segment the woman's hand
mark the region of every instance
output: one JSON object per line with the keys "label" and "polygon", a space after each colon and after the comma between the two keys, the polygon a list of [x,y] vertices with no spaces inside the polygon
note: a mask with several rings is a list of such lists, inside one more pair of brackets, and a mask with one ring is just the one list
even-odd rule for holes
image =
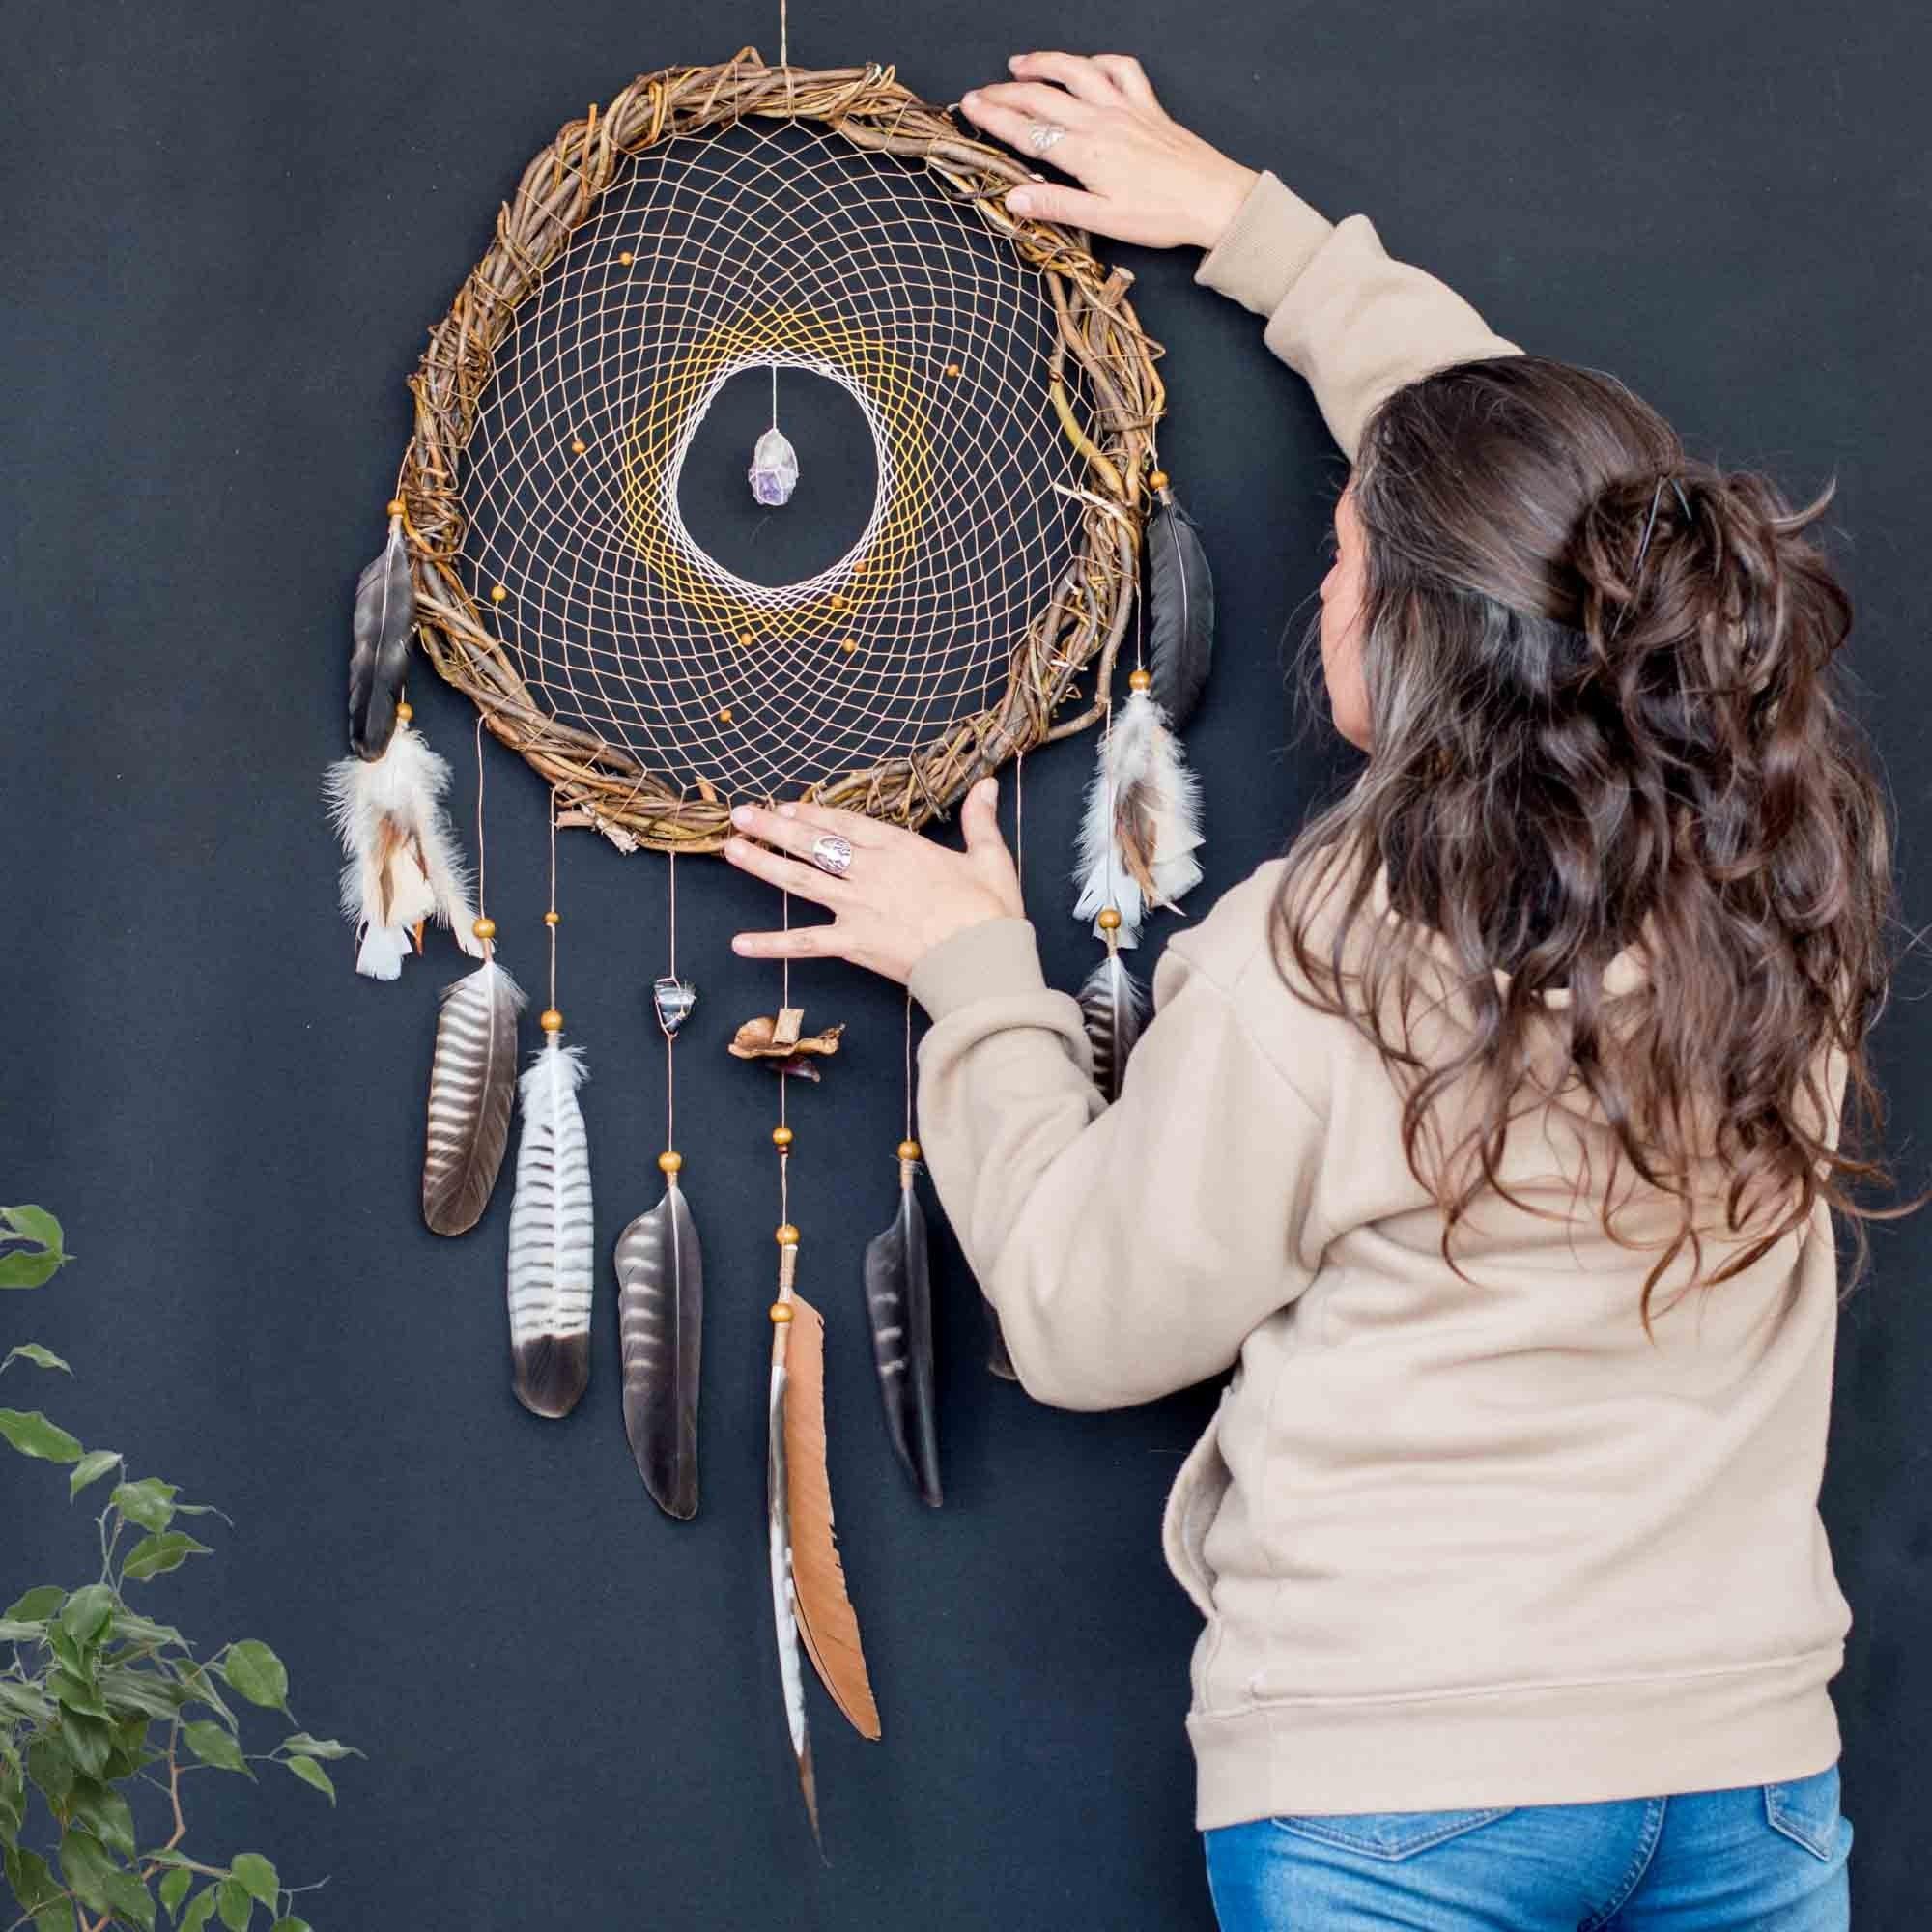
{"label": "woman's hand", "polygon": [[1141,245],[1162,247],[1185,243],[1211,249],[1259,176],[1168,118],[1135,57],[1112,54],[1084,56],[1049,51],[1012,55],[1008,64],[1016,78],[969,91],[957,104],[976,125],[1036,162],[1028,134],[1041,121],[1066,129],[1042,158],[1077,178],[1080,188],[1043,182],[1014,186],[1004,200],[1012,213],[1076,227]]}
{"label": "woman's hand", "polygon": [[[1019,880],[997,822],[997,781],[988,776],[968,791],[960,813],[967,850],[958,853],[916,833],[842,810],[793,802],[771,809],[740,805],[730,814],[740,833],[722,848],[731,864],[834,911],[833,922],[733,936],[733,952],[760,957],[840,957],[903,983],[923,952],[962,928],[995,917],[1025,916]],[[822,870],[808,857],[814,839],[827,832],[842,835],[853,848],[849,871],[841,877]]]}

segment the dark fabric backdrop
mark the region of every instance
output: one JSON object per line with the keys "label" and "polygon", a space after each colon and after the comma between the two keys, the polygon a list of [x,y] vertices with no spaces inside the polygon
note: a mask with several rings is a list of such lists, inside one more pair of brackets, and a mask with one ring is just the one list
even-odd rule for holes
{"label": "dark fabric backdrop", "polygon": [[[609,1282],[600,1280],[592,1387],[569,1421],[537,1422],[509,1394],[501,1282],[508,1179],[473,1236],[440,1242],[417,1213],[422,1092],[447,940],[388,987],[354,976],[317,780],[341,746],[346,613],[411,422],[404,381],[532,153],[641,70],[779,45],[771,9],[506,4],[91,5],[12,14],[0,392],[6,400],[5,1063],[0,1195],[64,1215],[79,1263],[41,1296],[8,1296],[0,1345],[35,1335],[76,1363],[76,1382],[5,1389],[229,1511],[216,1554],[151,1586],[153,1604],[206,1639],[261,1635],[289,1661],[301,1723],[358,1743],[334,1811],[288,1778],[200,1780],[192,1813],[210,1850],[270,1850],[319,1926],[1210,1926],[1182,1724],[1195,1617],[1156,1547],[1161,1499],[1216,1390],[1104,1415],[1050,1411],[983,1373],[980,1306],[948,1234],[938,1237],[946,1508],[921,1510],[886,1453],[857,1281],[862,1243],[889,1212],[900,1090],[899,990],[841,967],[808,981],[809,1017],[848,1021],[850,1047],[826,1088],[796,1093],[807,1289],[828,1313],[833,1492],[886,1734],[864,1744],[810,1687],[831,1869],[811,1856],[782,1732],[765,1581],[763,1402],[776,1198],[763,1077],[723,1057],[727,1026],[772,1005],[774,967],[729,953],[731,931],[773,923],[774,895],[718,864],[680,867],[682,956],[704,994],[678,1097],[710,1277],[701,1515],[675,1526],[642,1496],[620,1430]],[[1029,45],[1138,51],[1175,116],[1441,274],[1525,347],[1614,371],[1675,420],[1697,454],[1769,468],[1805,497],[1835,471],[1834,541],[1861,610],[1852,671],[1896,788],[1908,913],[1923,914],[1925,385],[1932,203],[1915,102],[1932,49],[1923,9],[1569,4],[1093,6],[900,9],[811,0],[792,12],[792,58],[811,67],[880,58],[929,99],[951,99]],[[1286,682],[1342,469],[1302,384],[1263,350],[1259,321],[1189,283],[1198,255],[1104,248],[1131,265],[1172,395],[1162,452],[1210,536],[1222,595],[1220,668],[1192,738],[1211,833],[1196,912],[1273,851],[1353,759],[1322,724],[1297,737]],[[1839,1693],[1861,1923],[1907,1923],[1923,1842],[1932,1673],[1925,1665],[1927,1222],[1878,1231],[1875,1278],[1847,1309],[1826,1510],[1857,1623]],[[654,1192],[663,1057],[639,1003],[661,948],[665,865],[571,833],[562,845],[563,1005],[588,1056],[600,1251]],[[1094,954],[1062,887],[1090,740],[1027,761],[1027,878],[1051,977],[1070,988]],[[490,863],[508,960],[539,988],[545,795],[531,772],[492,746]],[[54,1470],[2,1460],[0,1594],[85,1572],[91,1531]],[[1921,1180],[1928,1036],[1918,971],[1878,1031],[1893,1156]],[[423,673],[418,723],[453,764],[459,825],[474,801],[467,701]]]}

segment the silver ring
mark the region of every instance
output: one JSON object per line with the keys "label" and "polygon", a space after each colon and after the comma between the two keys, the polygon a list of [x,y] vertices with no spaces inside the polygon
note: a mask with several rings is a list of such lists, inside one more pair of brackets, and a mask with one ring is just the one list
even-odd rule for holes
{"label": "silver ring", "polygon": [[1041,156],[1066,133],[1067,129],[1055,124],[1041,121],[1036,123],[1029,132],[1028,144],[1035,156]]}
{"label": "silver ring", "polygon": [[833,833],[822,833],[815,838],[810,849],[811,862],[824,871],[842,877],[849,869],[852,857],[852,845],[843,836]]}

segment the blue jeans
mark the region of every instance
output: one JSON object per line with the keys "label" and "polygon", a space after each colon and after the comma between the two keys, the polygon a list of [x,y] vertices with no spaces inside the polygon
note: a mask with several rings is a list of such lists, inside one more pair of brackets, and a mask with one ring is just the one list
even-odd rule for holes
{"label": "blue jeans", "polygon": [[1273,1816],[1207,1831],[1203,1834],[1210,1893],[1222,1932],[1359,1932],[1359,1928],[1413,1928],[1413,1932],[1845,1932],[1850,1923],[1847,1860],[1854,1833],[1840,1810],[1836,1765],[1801,1780],[1616,1802],[1401,1813]]}

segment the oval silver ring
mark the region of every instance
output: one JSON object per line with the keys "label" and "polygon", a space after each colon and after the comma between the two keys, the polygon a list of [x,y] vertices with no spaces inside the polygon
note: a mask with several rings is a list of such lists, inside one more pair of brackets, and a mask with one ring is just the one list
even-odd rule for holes
{"label": "oval silver ring", "polygon": [[1064,128],[1048,122],[1037,122],[1029,132],[1028,140],[1031,151],[1037,157],[1042,156],[1068,131]]}
{"label": "oval silver ring", "polygon": [[852,845],[841,834],[822,833],[814,840],[810,848],[810,859],[821,870],[842,877],[849,869],[852,857]]}

